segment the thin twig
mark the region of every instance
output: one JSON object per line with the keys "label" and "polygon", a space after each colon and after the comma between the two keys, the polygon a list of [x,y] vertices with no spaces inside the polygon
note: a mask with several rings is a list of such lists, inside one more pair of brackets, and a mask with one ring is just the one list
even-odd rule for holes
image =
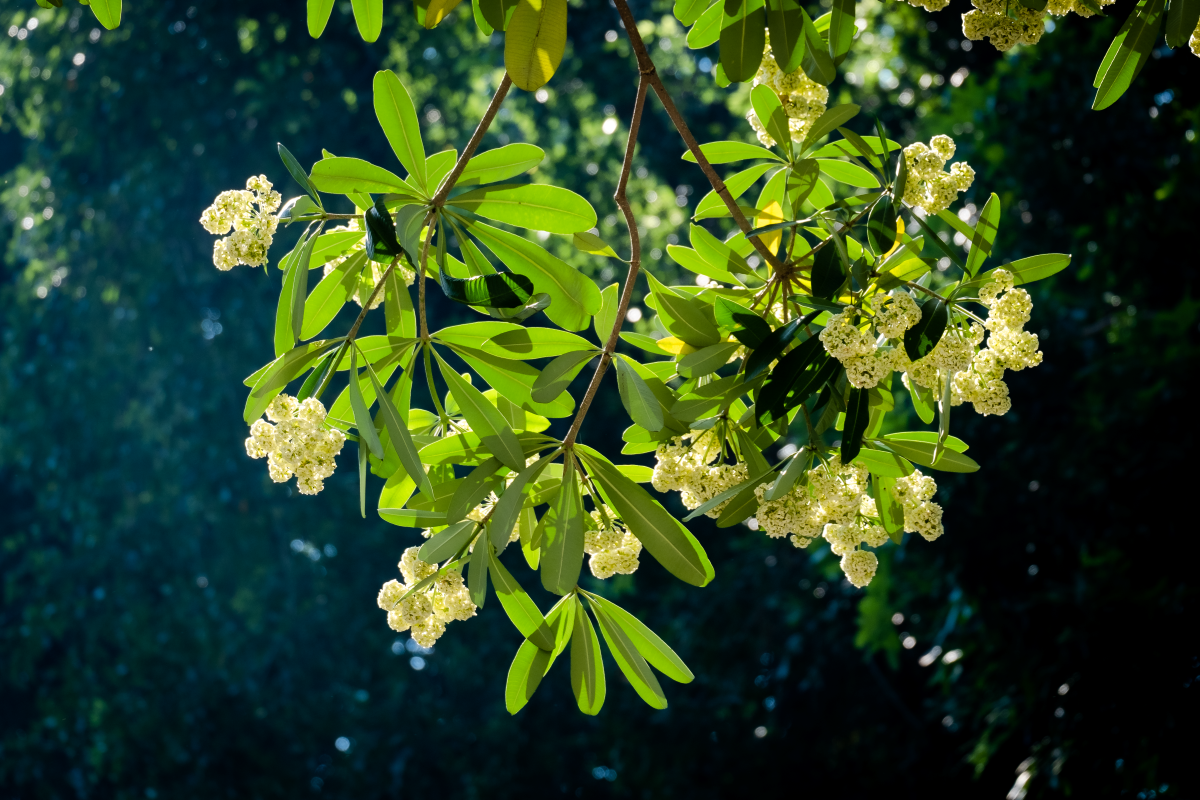
{"label": "thin twig", "polygon": [[388,278],[395,268],[399,258],[398,254],[391,262],[374,288],[370,296],[363,302],[361,310],[345,339],[340,346],[329,369],[317,391],[313,396],[318,398],[322,396],[333,376],[338,369],[348,347],[352,344],[357,333],[370,309],[372,304]]}
{"label": "thin twig", "polygon": [[[639,70],[642,76],[649,79],[651,85],[675,127],[713,188],[722,199],[740,229],[747,234],[753,229],[722,180],[702,152],[698,144],[662,82],[660,77],[637,28],[636,21],[625,0],[614,0],[637,59]],[[757,236],[748,237],[756,249],[773,269],[780,270],[783,265]]]}
{"label": "thin twig", "polygon": [[471,138],[451,171],[443,180],[432,200],[432,205],[437,208],[443,205],[449,193],[452,189],[489,128],[512,84],[511,76],[506,71],[484,115]]}
{"label": "thin twig", "polygon": [[618,307],[613,327],[601,357],[570,429],[563,442],[564,449],[570,449],[574,443],[583,421],[598,390],[602,378],[612,359],[640,268],[641,246],[637,223],[628,200],[626,190],[641,119],[645,104],[649,76],[644,72],[640,76],[633,112],[631,118],[624,160],[614,199],[624,215],[629,231],[631,254],[626,281]]}

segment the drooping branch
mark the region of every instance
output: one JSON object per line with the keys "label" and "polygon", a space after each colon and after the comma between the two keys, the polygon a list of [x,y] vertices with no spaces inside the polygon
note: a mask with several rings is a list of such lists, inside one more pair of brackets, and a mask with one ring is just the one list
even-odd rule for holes
{"label": "drooping branch", "polygon": [[[614,0],[636,56],[641,75],[648,80],[682,139],[695,158],[705,176],[724,203],[742,232],[748,234],[753,228],[724,183],[704,154],[672,99],[660,77],[637,28],[636,21],[625,0]],[[758,236],[748,236],[749,241],[772,268],[778,272],[784,266]]]}
{"label": "drooping branch", "polygon": [[631,118],[623,164],[614,199],[625,218],[629,232],[631,255],[626,280],[618,306],[612,330],[606,343],[600,360],[567,435],[563,440],[564,448],[568,449],[574,444],[583,421],[598,390],[601,381],[613,357],[640,268],[641,246],[637,223],[627,196],[627,186],[650,79],[646,72],[642,72],[639,80],[636,99]]}

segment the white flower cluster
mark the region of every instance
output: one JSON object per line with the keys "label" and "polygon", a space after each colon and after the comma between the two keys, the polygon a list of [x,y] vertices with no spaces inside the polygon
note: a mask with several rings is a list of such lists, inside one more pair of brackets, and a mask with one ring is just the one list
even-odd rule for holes
{"label": "white flower cluster", "polygon": [[896,479],[893,495],[902,506],[904,519],[903,527],[906,532],[916,532],[928,541],[934,541],[944,533],[942,522],[943,509],[939,504],[932,502],[932,498],[937,490],[936,483],[932,477],[925,475],[915,469],[912,475]]}
{"label": "white flower cluster", "polygon": [[[362,306],[365,300],[370,297],[375,287],[382,278],[385,267],[376,261],[369,261],[370,272],[369,276],[364,272],[352,297],[354,302]],[[365,236],[352,246],[348,252],[333,259],[324,265],[323,273],[326,277],[346,260],[365,248]],[[407,268],[402,260],[397,262],[396,271],[407,286],[411,286],[415,279],[415,272]],[[340,232],[363,231],[359,218],[348,220],[347,225],[330,228],[329,233]],[[381,290],[369,306],[372,310],[379,307],[384,301],[384,294]]]}
{"label": "white flower cluster", "polygon": [[389,627],[398,632],[411,631],[412,639],[424,647],[432,647],[442,635],[450,621],[468,619],[476,614],[476,607],[459,571],[449,570],[434,580],[427,589],[404,596],[415,584],[439,571],[437,565],[424,562],[418,558],[419,547],[410,547],[404,551],[399,567],[404,583],[392,579],[382,586],[377,599],[378,606],[388,612],[387,620]]}
{"label": "white flower cluster", "polygon": [[590,555],[589,567],[595,578],[606,579],[615,574],[631,574],[638,569],[642,543],[626,529],[610,508],[605,506],[608,527],[598,510],[593,510],[590,514],[592,525],[584,528],[584,552]]}
{"label": "white flower cluster", "polygon": [[954,155],[956,148],[955,142],[947,135],[938,135],[932,138],[928,146],[918,142],[905,147],[903,151],[908,169],[903,201],[912,207],[922,209],[928,214],[935,214],[949,207],[957,198],[958,193],[966,191],[974,181],[974,171],[966,162],[958,162],[952,165],[949,172],[944,171],[945,165]]}
{"label": "white flower cluster", "polygon": [[[988,38],[997,50],[1004,52],[1019,44],[1035,45],[1044,33],[1045,12],[1027,8],[1019,2],[1005,0],[971,0],[976,9],[963,15],[963,33],[970,41]],[[1064,5],[1074,4],[1076,0],[1065,0]],[[1014,16],[1009,16],[1010,10]]]}
{"label": "white flower cluster", "polygon": [[[801,68],[789,73],[782,72],[775,60],[771,47],[768,32],[762,63],[752,82],[752,86],[765,85],[774,90],[779,97],[788,120],[789,132],[793,141],[798,143],[803,141],[814,121],[825,112],[829,94],[826,87],[808,78]],[[767,132],[752,108],[747,115],[747,119],[755,131],[760,142],[767,147],[775,146],[776,142]]]}
{"label": "white flower cluster", "polygon": [[267,421],[260,419],[254,422],[245,443],[247,454],[254,459],[267,457],[270,477],[277,483],[287,482],[295,473],[299,490],[301,494],[315,495],[323,489],[323,480],[333,474],[336,466],[335,457],[341,450],[346,439],[345,435],[339,428],[325,428],[326,410],[320,401],[311,397],[301,403],[289,395],[281,394],[272,401],[266,410]]}
{"label": "white flower cluster", "polygon": [[908,0],[909,4],[915,7],[923,8],[928,11],[934,12],[942,10],[949,4],[949,0]]}
{"label": "white flower cluster", "polygon": [[214,243],[213,261],[218,270],[227,271],[239,264],[257,266],[264,265],[279,221],[273,214],[280,207],[281,197],[264,175],[248,178],[245,190],[223,191],[202,214],[200,222],[208,232],[217,235],[232,234]]}
{"label": "white flower cluster", "polygon": [[[1069,13],[1075,13],[1085,18],[1093,16],[1094,12],[1089,9],[1077,0],[1049,0],[1046,11],[1056,16],[1063,16]],[[1102,8],[1112,4],[1117,0],[1096,0],[1096,4]]]}
{"label": "white flower cluster", "polygon": [[[749,476],[746,464],[711,464],[721,453],[721,444],[711,431],[693,431],[688,435],[660,445],[656,452],[657,462],[651,480],[653,487],[659,492],[676,491],[681,492],[681,500],[689,510],[697,508],[719,494],[745,481]],[[732,498],[707,511],[706,516],[718,518]],[[685,444],[683,440],[691,438],[691,444]]]}
{"label": "white flower cluster", "polygon": [[903,380],[906,386],[911,388],[912,381],[931,390],[940,398],[944,385],[943,381],[966,369],[970,365],[976,349],[984,339],[984,329],[976,323],[972,323],[967,327],[952,324],[947,326],[936,346],[925,356],[914,362],[909,360],[903,348],[898,348],[896,359],[897,370],[904,372]]}
{"label": "white flower cluster", "polygon": [[817,537],[822,536],[829,542],[834,553],[842,557],[841,567],[852,584],[860,588],[868,584],[874,575],[878,564],[877,557],[871,552],[858,549],[861,544],[879,548],[888,541],[888,534],[878,522],[878,513],[874,499],[867,493],[868,471],[861,464],[841,465],[840,456],[835,455],[832,459],[807,471],[805,482],[795,486],[786,496],[770,501],[763,501],[767,483],[755,489],[760,502],[756,517],[759,528],[773,539],[789,535],[794,547],[805,548]]}
{"label": "white flower cluster", "polygon": [[1200,25],[1199,23],[1189,39],[1189,46],[1194,55],[1200,56]]}
{"label": "white flower cluster", "polygon": [[1011,407],[1008,388],[1003,379],[1004,370],[1018,371],[1041,364],[1038,335],[1022,330],[1030,318],[1032,302],[1027,291],[1014,287],[1014,277],[1008,270],[995,269],[993,281],[980,289],[979,300],[990,310],[986,325],[989,332],[987,346],[975,353],[968,368],[954,375],[952,386],[952,404],[971,402],[978,414],[1004,415]]}
{"label": "white flower cluster", "polygon": [[[902,368],[903,352],[901,348],[881,348],[869,331],[860,328],[854,323],[855,312],[850,308],[830,318],[819,337],[827,352],[845,367],[849,383],[856,388],[872,388],[894,371]],[[898,290],[893,296],[885,297],[875,317],[875,324],[881,336],[887,339],[897,339],[920,320],[921,311],[909,295]]]}

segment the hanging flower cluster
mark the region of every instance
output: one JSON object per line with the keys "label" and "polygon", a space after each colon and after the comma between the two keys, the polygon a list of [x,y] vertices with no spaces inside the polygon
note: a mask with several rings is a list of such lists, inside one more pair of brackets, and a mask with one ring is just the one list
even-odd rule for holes
{"label": "hanging flower cluster", "polygon": [[931,501],[938,488],[933,478],[915,470],[911,475],[896,479],[893,495],[902,504],[904,517],[904,531],[919,534],[928,541],[934,541],[945,532],[941,521],[943,511],[940,505]]}
{"label": "hanging flower cluster", "polygon": [[[771,49],[768,31],[766,47],[760,67],[752,82],[752,86],[766,85],[777,93],[787,116],[790,134],[793,142],[803,142],[813,122],[825,112],[829,94],[827,87],[809,79],[801,68],[787,74],[780,70]],[[770,147],[776,144],[754,111],[750,110],[747,115],[747,119],[755,131],[760,142],[765,146]]]}
{"label": "hanging flower cluster", "polygon": [[267,254],[279,221],[274,214],[280,207],[281,195],[272,189],[272,185],[265,175],[248,178],[245,190],[223,191],[202,214],[200,222],[209,233],[217,235],[232,234],[214,242],[213,263],[219,270],[228,271],[238,264],[261,266],[267,262]]}
{"label": "hanging flower cluster", "polygon": [[[712,464],[721,454],[721,441],[710,431],[693,431],[688,435],[676,438],[659,446],[656,452],[657,463],[651,479],[652,486],[659,492],[679,491],[684,505],[690,510],[698,508],[719,494],[745,481],[749,476],[745,464]],[[725,501],[708,510],[706,516],[718,518],[730,501]],[[683,443],[690,438],[691,444]]]}
{"label": "hanging flower cluster", "polygon": [[388,625],[397,632],[410,631],[413,640],[423,647],[432,647],[445,631],[448,623],[455,620],[467,620],[475,615],[476,607],[459,571],[451,569],[438,576],[426,589],[405,595],[421,581],[439,572],[437,565],[421,561],[418,556],[419,547],[409,547],[404,552],[399,567],[404,583],[392,579],[382,586],[377,599],[378,606],[388,612],[387,619]]}
{"label": "hanging flower cluster", "polygon": [[[1005,0],[971,0],[976,9],[963,15],[963,34],[969,39],[978,41],[986,37],[998,51],[1004,52],[1019,44],[1037,44],[1045,31],[1045,12],[1031,9],[1018,2],[1009,3]],[[1078,5],[1074,0],[1066,0],[1061,6]]]}
{"label": "hanging flower cluster", "polygon": [[955,142],[947,135],[937,135],[932,138],[928,146],[918,142],[905,147],[903,152],[907,162],[908,175],[904,191],[903,201],[911,207],[920,208],[928,214],[935,214],[947,208],[956,200],[959,193],[967,190],[972,184],[976,173],[966,162],[957,162],[952,165],[949,172],[944,171],[945,165],[954,155],[956,148]]}
{"label": "hanging flower cluster", "polygon": [[632,574],[640,567],[639,558],[643,545],[636,537],[632,535],[615,515],[612,509],[606,506],[603,517],[598,509],[590,512],[590,524],[584,526],[584,552],[590,556],[589,567],[595,578],[606,579],[615,574]]}
{"label": "hanging flower cluster", "polygon": [[296,474],[299,493],[311,495],[318,494],[323,488],[323,480],[332,475],[336,467],[335,459],[347,439],[342,430],[325,426],[326,410],[321,401],[310,397],[301,403],[291,396],[282,393],[272,401],[265,411],[268,421],[260,419],[255,421],[245,442],[247,454],[254,459],[267,457],[270,478],[277,483],[285,482]]}

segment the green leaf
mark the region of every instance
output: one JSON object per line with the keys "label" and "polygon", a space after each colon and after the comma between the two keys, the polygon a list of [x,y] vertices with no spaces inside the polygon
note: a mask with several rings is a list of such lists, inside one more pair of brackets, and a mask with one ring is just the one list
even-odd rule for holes
{"label": "green leaf", "polygon": [[[884,441],[915,441],[931,443],[936,443],[938,439],[938,433],[930,431],[909,431],[888,434],[882,437]],[[963,440],[953,436],[948,436],[942,445],[948,449],[960,453],[964,453],[970,448]]]}
{"label": "green leaf", "polygon": [[596,351],[595,345],[574,334],[552,328],[520,328],[498,334],[486,342],[481,349],[486,352],[510,359],[522,360],[560,356],[571,352]]}
{"label": "green leaf", "polygon": [[800,448],[793,456],[779,476],[765,491],[763,497],[764,501],[772,501],[785,496],[790,492],[798,479],[806,471],[809,460],[808,448]]}
{"label": "green leaf", "polygon": [[620,626],[589,596],[589,603],[600,625],[601,632],[615,661],[634,689],[647,704],[656,709],[665,709],[668,704],[660,684],[647,663]]}
{"label": "green leaf", "polygon": [[397,271],[393,270],[386,280],[384,293],[385,319],[387,335],[391,337],[414,338],[416,334],[416,320],[411,298],[407,289],[401,282]]}
{"label": "green leaf", "polygon": [[[845,140],[834,141],[826,144],[811,154],[812,158],[840,157],[844,156],[855,157],[861,155],[871,161],[870,154],[883,154],[884,148],[877,136],[861,136],[848,129],[838,128],[839,132],[846,136]],[[888,139],[886,143],[888,153],[902,148],[898,142]],[[861,143],[864,153],[859,147],[855,146],[855,142]]]}
{"label": "green leaf", "polygon": [[1123,95],[1149,58],[1163,20],[1164,0],[1140,0],[1134,12],[1130,15],[1113,41],[1096,76],[1095,82],[1097,93],[1092,106],[1093,110],[1101,110],[1113,104]]}
{"label": "green leaf", "polygon": [[566,42],[567,16],[567,0],[519,0],[507,28],[505,40],[505,67],[517,87],[531,93],[547,83],[561,62]]}
{"label": "green leaf", "polygon": [[[734,174],[725,181],[726,188],[732,199],[736,200],[768,171],[778,167],[778,164],[768,163],[760,163]],[[705,195],[698,204],[692,218],[698,220],[713,217],[729,216],[729,212],[723,200],[714,189]]]}
{"label": "green leaf", "polygon": [[843,104],[830,107],[813,123],[801,147],[802,151],[808,149],[826,135],[847,122],[858,114],[860,107],[854,104]]}
{"label": "green leaf", "polygon": [[624,475],[609,462],[593,450],[577,444],[577,449],[584,458],[590,475],[597,481],[620,518],[654,558],[676,577],[691,585],[706,586],[715,575],[712,565],[700,544],[690,532],[639,485]]}
{"label": "green leaf", "polygon": [[[384,459],[384,452],[369,411],[363,399],[360,384],[356,361],[357,357],[357,349],[351,344],[351,364],[349,386],[349,395],[356,428],[362,441],[367,445],[370,451],[376,458]],[[381,393],[376,389],[377,399]]]}
{"label": "green leaf", "polygon": [[545,155],[542,149],[534,145],[523,143],[512,143],[476,155],[469,160],[456,185],[461,186],[492,183],[509,179],[525,173],[537,167],[542,161]]}
{"label": "green leaf", "polygon": [[1171,0],[1166,23],[1166,43],[1173,48],[1181,48],[1187,45],[1190,38],[1200,23],[1200,0]]}
{"label": "green leaf", "polygon": [[382,199],[380,199],[364,212],[364,221],[366,232],[366,253],[369,260],[386,263],[400,255],[402,248],[397,238],[394,222]]}
{"label": "green leaf", "polygon": [[925,240],[930,242],[947,257],[950,259],[953,264],[961,269],[965,272],[966,268],[961,258],[961,253],[957,251],[947,243],[943,241],[929,225],[923,217],[913,213],[910,217],[917,222],[919,226],[925,234]]}
{"label": "green leaf", "polygon": [[914,468],[907,460],[895,454],[879,450],[862,449],[854,461],[866,466],[869,472],[874,475],[886,477],[902,477],[912,474]]}
{"label": "green leaf", "polygon": [[594,255],[621,260],[616,251],[598,236],[588,231],[572,233],[572,243],[579,251]]}
{"label": "green leaf", "polygon": [[[824,352],[818,336],[811,336],[784,356],[772,372],[770,378],[759,393],[756,404],[756,416],[761,421],[768,412],[773,418],[781,418],[784,414],[784,406],[790,394],[804,379],[806,372]],[[815,377],[816,371],[807,373],[810,378]],[[813,389],[820,388],[817,384]]]}
{"label": "green leaf", "polygon": [[526,592],[496,557],[491,554],[489,562],[492,582],[502,606],[515,626],[525,637],[539,648],[548,652],[553,651],[555,646],[555,637],[536,605]]}
{"label": "green leaf", "polygon": [[868,243],[876,256],[881,256],[891,250],[898,237],[897,222],[899,215],[899,208],[891,196],[884,195],[875,205],[868,216],[867,235]]}
{"label": "green leaf", "polygon": [[668,356],[672,355],[658,346],[657,339],[646,335],[629,332],[624,332],[620,334],[620,338],[628,343],[645,351],[657,355]]}
{"label": "green leaf", "polygon": [[571,234],[587,230],[595,226],[597,221],[596,213],[588,201],[581,196],[569,190],[550,185],[534,184],[498,184],[477,189],[455,197],[450,202],[452,206],[467,210],[485,218],[531,229],[563,234]]}
{"label": "green leaf", "polygon": [[667,244],[667,252],[671,259],[684,268],[699,275],[703,275],[715,281],[733,284],[739,284],[740,280],[736,276],[713,265],[707,261],[695,250],[677,245]]}
{"label": "green leaf", "polygon": [[827,51],[827,45],[807,13],[801,9],[806,44],[800,66],[809,78],[823,85],[828,85],[836,76],[835,66]]}
{"label": "green leaf", "polygon": [[881,185],[875,175],[862,167],[850,162],[828,158],[816,159],[820,172],[841,183],[859,188],[877,188]]}
{"label": "green leaf", "polygon": [[856,30],[855,0],[834,0],[831,12],[831,17],[828,33],[828,50],[833,59],[838,60],[847,53],[853,41]]}
{"label": "green leaf", "polygon": [[573,631],[570,642],[571,668],[571,685],[579,708],[586,714],[594,716],[599,713],[605,698],[606,688],[599,641],[591,622],[578,596],[574,594],[573,601],[575,606]]}
{"label": "green leaf", "polygon": [[443,293],[451,300],[468,305],[502,309],[523,307],[534,294],[534,284],[527,276],[516,274],[496,273],[464,279],[452,277],[439,270],[438,280]]}
{"label": "green leaf", "polygon": [[727,364],[729,360],[741,345],[737,342],[722,342],[686,355],[679,360],[677,369],[679,374],[686,378],[696,378],[713,373]]}
{"label": "green leaf", "polygon": [[301,338],[305,309],[305,305],[308,293],[308,270],[305,265],[311,262],[314,247],[324,222],[318,226],[316,234],[309,237],[304,246],[300,251],[296,260],[292,263],[291,270],[297,273],[292,286],[292,295],[291,300],[292,306],[291,319],[293,343]]}
{"label": "green leaf", "polygon": [[930,390],[910,380],[909,385],[909,392],[912,403],[920,419],[927,424],[931,423],[935,416],[934,405],[934,401]]}
{"label": "green leaf", "polygon": [[612,283],[601,292],[601,307],[593,319],[593,327],[600,342],[605,345],[613,334],[617,321],[617,313],[620,302],[620,284]]}
{"label": "green leaf", "polygon": [[967,274],[974,276],[979,270],[986,258],[991,255],[992,249],[997,233],[1001,215],[1001,204],[998,196],[993,192],[979,214],[978,221],[970,237],[971,245],[965,264]]}
{"label": "green leaf", "polygon": [[479,0],[480,11],[485,20],[493,29],[502,31],[507,28],[515,11],[518,0]]}
{"label": "green leaf", "polygon": [[626,361],[624,357],[618,355],[614,360],[616,365],[619,393],[622,403],[633,422],[652,432],[661,430],[664,423],[662,409],[657,399],[646,383]]}
{"label": "green leaf", "polygon": [[777,94],[774,89],[764,84],[760,84],[751,90],[751,101],[752,107],[761,124],[765,127],[767,133],[774,139],[778,146],[790,153],[792,144],[789,128],[789,121]]}
{"label": "green leaf", "polygon": [[554,526],[547,525],[540,547],[542,552],[540,566],[542,585],[548,591],[562,596],[574,590],[582,568],[584,552],[584,540],[582,519],[583,509],[578,479],[575,474],[578,467],[576,460],[568,454],[564,461],[562,481],[555,507]]}
{"label": "green leaf", "polygon": [[[828,299],[836,296],[841,288],[847,282],[847,272],[842,262],[842,257],[835,243],[821,247],[813,257],[814,261],[811,274],[812,291],[816,298]],[[841,236],[835,232],[834,237]]]}
{"label": "green leaf", "polygon": [[[428,191],[427,180],[426,157],[415,107],[408,92],[392,70],[381,70],[375,74],[373,81],[373,100],[376,116],[396,156],[420,189]],[[356,18],[358,12],[356,3]]]}
{"label": "green leaf", "polygon": [[795,0],[767,0],[767,19],[773,56],[780,70],[786,74],[795,72],[804,60],[806,44],[803,29],[803,18],[800,6]]}
{"label": "green leaf", "polygon": [[692,346],[699,348],[719,343],[721,339],[719,331],[702,309],[700,303],[692,298],[680,294],[664,286],[648,272],[646,272],[660,320],[671,333]]}
{"label": "green leaf", "polygon": [[392,524],[404,527],[426,527],[446,524],[446,515],[442,512],[419,509],[379,508],[378,512],[381,518]]}
{"label": "green leaf", "polygon": [[120,24],[122,13],[122,0],[89,0],[88,4],[99,22],[108,30],[115,30]]}
{"label": "green leaf", "polygon": [[471,221],[467,225],[469,231],[485,245],[511,270],[532,279],[536,291],[548,294],[552,302],[546,313],[550,320],[566,330],[577,331],[584,329],[600,307],[600,291],[594,282],[536,244],[514,234],[506,232],[480,222]]}
{"label": "green leaf", "polygon": [[550,666],[552,659],[551,654],[527,640],[523,641],[516,654],[508,672],[505,691],[505,709],[512,715],[516,714],[529,702]]}
{"label": "green leaf", "polygon": [[[416,480],[424,493],[431,495],[433,490],[417,450],[407,426],[407,415],[402,416],[390,397],[385,391],[373,368],[368,364],[368,370],[388,435],[399,456],[402,467],[408,475]],[[356,426],[362,428],[357,423],[359,419],[359,409],[355,402],[357,382],[352,353],[351,400],[356,419]],[[362,399],[360,395],[357,403],[362,404]],[[373,424],[370,428],[373,436],[374,430]],[[367,437],[368,446],[371,438]]]}
{"label": "green leaf", "polygon": [[321,191],[334,194],[373,193],[393,193],[415,198],[416,194],[412,186],[396,175],[387,170],[360,159],[343,157],[329,157],[314,163],[311,173],[312,182]]}
{"label": "green leaf", "polygon": [[869,393],[867,389],[851,388],[847,404],[845,423],[840,451],[842,463],[849,464],[858,456],[862,447],[863,434],[869,421]]}
{"label": "green leaf", "polygon": [[500,496],[492,511],[491,526],[498,531],[511,532],[516,523],[524,502],[525,488],[554,460],[561,451],[556,450],[550,454],[543,456],[529,466],[520,470],[517,475]]}
{"label": "green leaf", "polygon": [[922,315],[917,324],[904,333],[904,346],[909,359],[914,362],[928,354],[939,342],[947,326],[948,314],[946,304],[939,298],[929,297],[921,305]]}
{"label": "green leaf", "polygon": [[[321,207],[321,200],[316,187],[299,163],[287,148],[281,143],[277,143],[277,151],[286,168],[293,178],[308,194],[317,205]],[[316,0],[310,0],[310,5]]]}
{"label": "green leaf", "polygon": [[900,544],[903,537],[903,506],[895,500],[894,494],[895,478],[874,476],[870,479],[876,506],[882,524],[895,544]]}
{"label": "green leaf", "polygon": [[524,453],[515,433],[496,407],[486,400],[482,393],[468,382],[437,355],[438,364],[442,376],[471,429],[502,463],[518,472],[526,467]]}
{"label": "green leaf", "polygon": [[687,36],[686,40],[689,48],[694,49],[702,49],[715,43],[720,39],[724,4],[723,0],[719,2],[714,2],[700,17],[692,27]]}
{"label": "green leaf", "polygon": [[[294,333],[293,316],[295,309],[296,284],[299,275],[303,273],[306,281],[307,277],[307,270],[297,269],[288,269],[283,276],[282,286],[277,305],[277,310],[274,329],[274,350],[277,357],[291,349],[296,342],[296,337]],[[302,250],[307,243],[307,239],[303,239],[297,245]]]}
{"label": "green leaf", "polygon": [[488,582],[488,563],[491,558],[490,549],[491,545],[486,535],[481,533],[475,541],[469,560],[468,581],[468,587],[472,601],[478,608],[482,608],[486,599]]}
{"label": "green leaf", "polygon": [[373,42],[377,40],[380,34],[382,26],[383,0],[351,0],[353,12],[358,30],[362,38],[367,42]]}
{"label": "green leaf", "polygon": [[467,544],[475,533],[478,523],[472,520],[463,520],[452,524],[432,536],[423,544],[418,552],[418,558],[427,563],[437,563],[453,556],[460,552]]}
{"label": "green leaf", "polygon": [[531,398],[537,402],[549,402],[564,392],[586,364],[596,356],[595,350],[586,352],[574,352],[565,354],[554,359],[541,373],[533,383]]}
{"label": "green leaf", "polygon": [[748,383],[765,372],[770,367],[771,363],[779,358],[783,351],[794,339],[802,324],[802,320],[795,320],[790,323],[775,330],[763,340],[761,344],[753,350],[746,359],[744,367],[744,380]]}
{"label": "green leaf", "polygon": [[286,385],[334,347],[340,344],[343,338],[311,342],[299,346],[281,355],[261,370],[251,389],[244,411],[244,421],[249,425],[261,416],[270,403]]}
{"label": "green leaf", "polygon": [[674,16],[686,27],[693,25],[709,5],[710,0],[675,0],[673,11]]}
{"label": "green leaf", "polygon": [[937,442],[885,438],[884,440],[888,447],[914,463],[942,471],[964,473],[975,472],[980,468],[979,464],[965,454],[944,447],[936,463],[932,460]]}
{"label": "green leaf", "polygon": [[357,288],[360,273],[366,260],[365,252],[360,251],[346,259],[320,281],[306,300],[300,339],[304,340],[313,338],[331,322]]}
{"label": "green leaf", "polygon": [[526,363],[499,358],[490,354],[464,347],[454,347],[455,352],[491,386],[513,403],[541,415],[553,418],[568,416],[574,409],[574,399],[565,391],[552,401],[545,403],[531,400],[532,388],[540,372],[534,367]]}
{"label": "green leaf", "polygon": [[[721,164],[753,159],[771,159],[777,161],[782,161],[781,157],[770,150],[761,146],[738,141],[720,141],[699,145],[701,152],[711,164]],[[682,159],[692,163],[698,163],[694,154],[689,150],[683,154]]]}
{"label": "green leaf", "polygon": [[[996,268],[1010,271],[1014,278],[1014,285],[1026,284],[1049,277],[1063,270],[1070,264],[1071,256],[1066,254],[1040,254],[1004,264]],[[994,281],[995,270],[990,270],[960,286],[960,293],[967,289],[977,289]]]}
{"label": "green leaf", "polygon": [[310,36],[315,39],[321,36],[327,24],[334,5],[334,0],[308,0],[307,7],[307,25]]}
{"label": "green leaf", "polygon": [[694,679],[694,675],[678,655],[659,637],[643,623],[626,610],[606,599],[588,592],[588,598],[594,608],[599,606],[609,618],[621,628],[637,650],[654,668],[678,683],[689,683]]}
{"label": "green leaf", "polygon": [[448,520],[454,522],[464,519],[468,513],[480,503],[498,481],[497,473],[501,468],[500,460],[493,456],[474,468],[462,481],[454,492],[446,511]]}
{"label": "green leaf", "polygon": [[720,35],[720,62],[728,79],[732,82],[742,82],[751,79],[757,72],[761,63],[765,46],[766,12],[763,0],[722,0],[723,10]]}

